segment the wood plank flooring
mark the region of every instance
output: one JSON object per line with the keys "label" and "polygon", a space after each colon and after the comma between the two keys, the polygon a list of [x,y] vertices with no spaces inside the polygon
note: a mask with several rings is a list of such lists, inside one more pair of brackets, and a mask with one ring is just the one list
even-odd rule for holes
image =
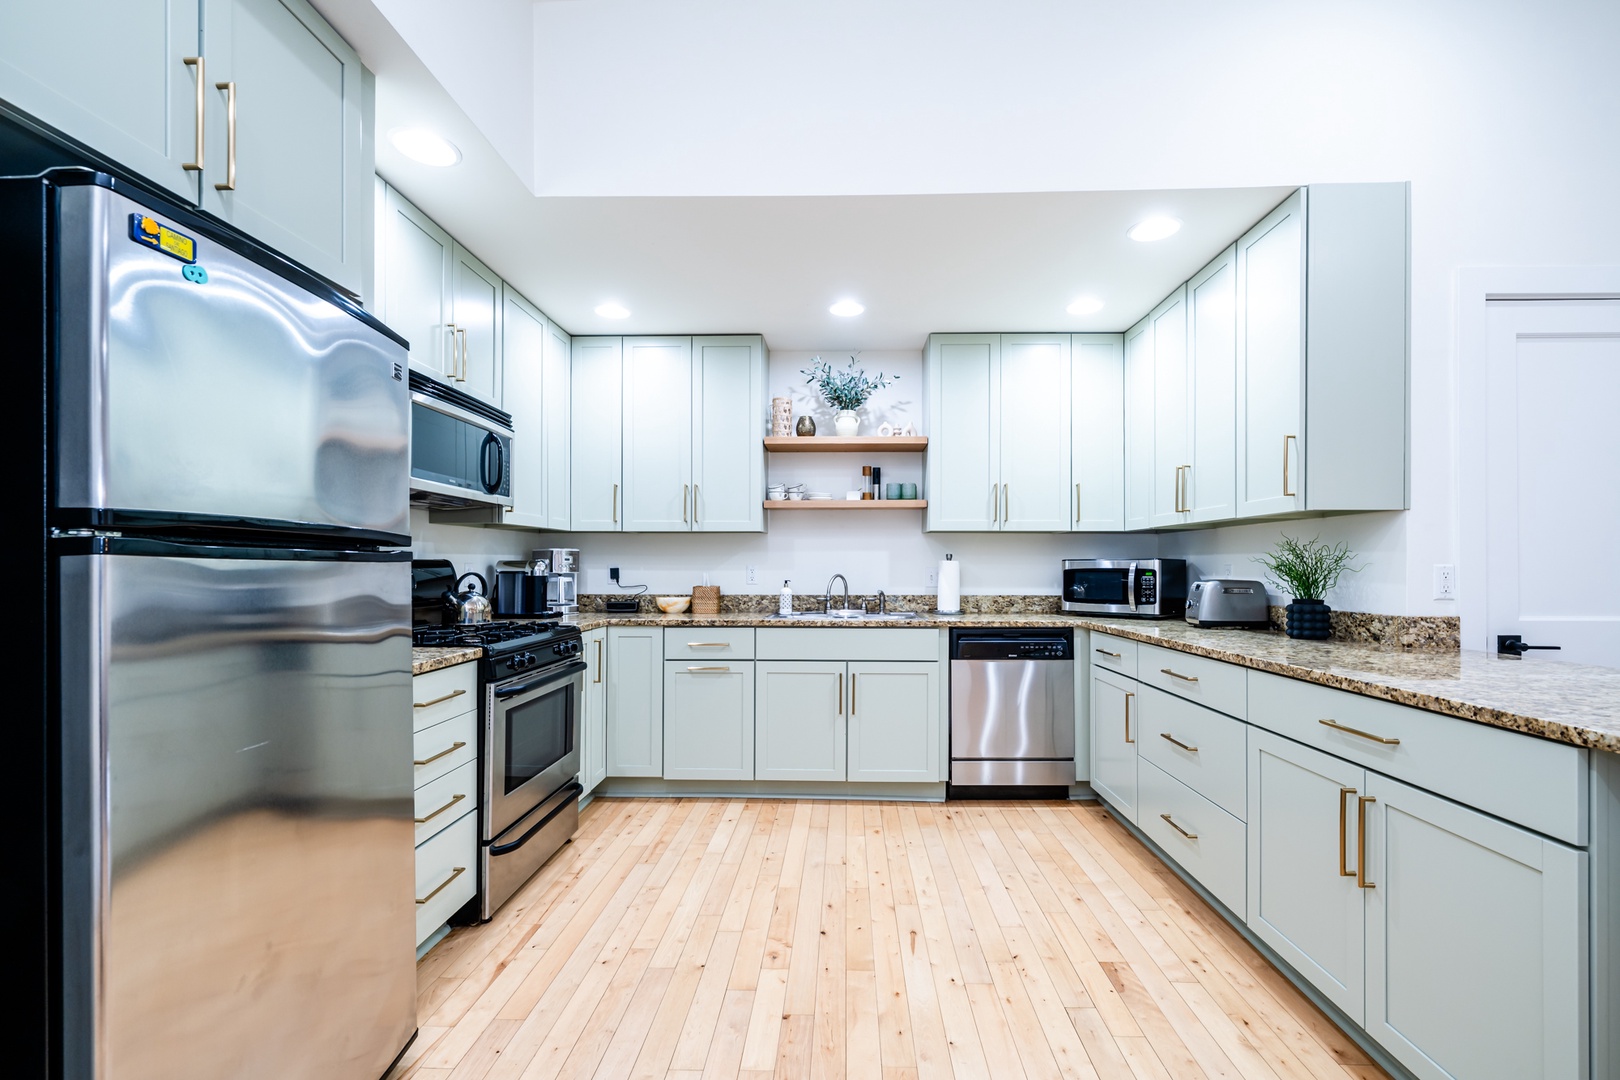
{"label": "wood plank flooring", "polygon": [[1386,1076],[1221,919],[1097,804],[955,802],[936,804],[762,800],[597,800],[584,811],[578,836],[487,924],[456,930],[418,964],[420,1035],[388,1080],[777,1077],[927,1080],[931,1077],[1128,1080],[1371,1078]]}

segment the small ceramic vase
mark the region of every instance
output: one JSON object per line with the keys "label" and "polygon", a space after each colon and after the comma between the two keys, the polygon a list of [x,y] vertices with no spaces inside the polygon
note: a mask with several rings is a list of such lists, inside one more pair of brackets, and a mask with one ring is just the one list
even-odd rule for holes
{"label": "small ceramic vase", "polygon": [[803,437],[814,436],[816,432],[816,426],[812,417],[808,415],[801,415],[797,421],[796,430],[797,435]]}
{"label": "small ceramic vase", "polygon": [[835,417],[835,429],[838,436],[845,437],[853,437],[858,434],[860,421],[857,413],[852,410],[840,410]]}
{"label": "small ceramic vase", "polygon": [[1311,640],[1328,640],[1331,634],[1330,607],[1322,600],[1295,600],[1287,605],[1285,631],[1288,637]]}

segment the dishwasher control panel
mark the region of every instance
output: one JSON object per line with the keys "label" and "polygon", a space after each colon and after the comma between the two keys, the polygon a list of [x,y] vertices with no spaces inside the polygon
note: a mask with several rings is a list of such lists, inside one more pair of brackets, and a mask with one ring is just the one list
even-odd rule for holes
{"label": "dishwasher control panel", "polygon": [[1073,660],[1072,632],[1057,630],[1001,630],[969,631],[959,630],[952,633],[950,657],[954,660]]}

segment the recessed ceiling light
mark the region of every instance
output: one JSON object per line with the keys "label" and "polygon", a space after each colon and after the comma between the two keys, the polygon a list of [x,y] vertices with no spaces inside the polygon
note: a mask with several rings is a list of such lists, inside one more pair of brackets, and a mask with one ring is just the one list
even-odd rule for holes
{"label": "recessed ceiling light", "polygon": [[1166,216],[1156,215],[1143,220],[1127,231],[1130,238],[1140,242],[1149,242],[1164,239],[1176,233],[1183,224],[1180,220]]}
{"label": "recessed ceiling light", "polygon": [[594,310],[598,316],[611,319],[624,319],[630,315],[630,311],[621,304],[615,301],[607,301],[597,306]]}
{"label": "recessed ceiling light", "polygon": [[830,313],[840,317],[853,317],[862,314],[866,308],[860,303],[852,299],[843,299],[831,305],[829,309]]}
{"label": "recessed ceiling light", "polygon": [[1103,308],[1104,302],[1097,298],[1089,296],[1081,296],[1071,302],[1065,310],[1070,314],[1080,316],[1094,314]]}
{"label": "recessed ceiling light", "polygon": [[412,160],[422,164],[437,167],[453,166],[461,160],[461,153],[455,145],[429,129],[419,127],[395,129],[389,132],[389,140],[398,151]]}

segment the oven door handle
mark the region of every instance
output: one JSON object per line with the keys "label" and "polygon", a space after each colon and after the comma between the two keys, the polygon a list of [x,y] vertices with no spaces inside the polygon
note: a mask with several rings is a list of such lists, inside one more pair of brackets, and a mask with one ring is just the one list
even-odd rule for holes
{"label": "oven door handle", "polygon": [[[504,844],[492,844],[489,848],[489,855],[493,857],[507,854],[520,848],[537,833],[558,816],[570,803],[570,798],[565,798],[539,821],[515,840]],[[569,792],[574,800],[585,790],[578,781],[574,780],[565,785],[559,792]]]}
{"label": "oven door handle", "polygon": [[502,700],[532,691],[586,671],[588,666],[583,660],[574,660],[561,669],[539,680],[512,686],[502,687],[494,691],[495,699]]}

